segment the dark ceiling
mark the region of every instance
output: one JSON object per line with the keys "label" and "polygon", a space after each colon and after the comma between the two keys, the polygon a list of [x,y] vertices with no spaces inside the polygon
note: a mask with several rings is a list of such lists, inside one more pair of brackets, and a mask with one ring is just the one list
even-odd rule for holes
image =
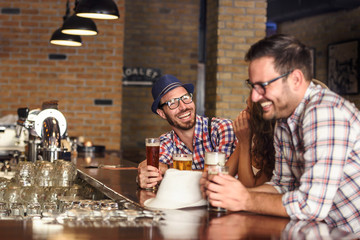
{"label": "dark ceiling", "polygon": [[296,20],[305,17],[313,16],[319,14],[343,10],[347,10],[355,8],[360,6],[360,0],[268,0],[268,6],[267,13],[268,21],[279,23],[285,21]]}

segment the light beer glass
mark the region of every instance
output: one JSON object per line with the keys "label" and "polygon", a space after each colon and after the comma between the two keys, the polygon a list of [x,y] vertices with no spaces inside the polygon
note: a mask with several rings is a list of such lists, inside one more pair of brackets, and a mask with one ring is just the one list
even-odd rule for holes
{"label": "light beer glass", "polygon": [[[210,165],[212,166],[208,166],[207,171],[207,177],[210,182],[214,176],[217,175],[221,174],[224,175],[228,175],[229,173],[229,168],[228,166]],[[209,201],[208,202],[208,210],[210,211],[223,212],[227,211],[225,208],[217,207],[211,205]]]}
{"label": "light beer glass", "polygon": [[159,168],[159,155],[160,143],[160,139],[158,138],[147,138],[145,139],[146,149],[146,153],[147,165],[149,165]]}
{"label": "light beer glass", "polygon": [[207,171],[208,167],[211,166],[224,166],[225,164],[226,157],[225,153],[219,152],[206,152],[205,155],[205,162],[204,171]]}
{"label": "light beer glass", "polygon": [[173,157],[173,168],[180,170],[192,170],[192,155],[190,154],[174,154]]}

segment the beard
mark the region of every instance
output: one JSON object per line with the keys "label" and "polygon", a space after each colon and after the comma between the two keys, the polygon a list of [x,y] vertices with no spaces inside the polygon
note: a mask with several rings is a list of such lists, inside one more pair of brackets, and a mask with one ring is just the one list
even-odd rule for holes
{"label": "beard", "polygon": [[[164,110],[164,113],[166,117],[166,119],[170,125],[181,130],[188,130],[194,127],[195,125],[196,115],[196,111],[194,111],[194,117],[189,121],[185,123],[184,123],[177,121],[175,117],[171,118],[173,117],[169,116]],[[186,109],[180,113],[179,114],[179,115],[187,111],[192,110],[190,109]]]}

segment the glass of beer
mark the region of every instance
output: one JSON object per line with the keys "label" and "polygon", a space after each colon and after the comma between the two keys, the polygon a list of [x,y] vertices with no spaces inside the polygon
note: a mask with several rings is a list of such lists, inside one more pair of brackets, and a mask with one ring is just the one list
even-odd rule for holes
{"label": "glass of beer", "polygon": [[205,162],[204,171],[207,171],[208,167],[211,166],[224,166],[225,164],[226,157],[225,153],[219,152],[206,152],[205,155]]}
{"label": "glass of beer", "polygon": [[[209,181],[211,181],[214,175],[220,175],[218,174],[227,175],[229,174],[229,167],[227,166],[213,165],[209,165],[207,169],[207,177]],[[208,210],[211,211],[221,212],[225,212],[226,210],[225,208],[217,207],[212,206],[208,200]]]}
{"label": "glass of beer", "polygon": [[158,138],[147,138],[145,139],[146,149],[146,153],[147,165],[149,165],[159,168],[159,155],[160,143],[160,139]]}
{"label": "glass of beer", "polygon": [[192,170],[192,154],[174,154],[173,157],[173,168],[180,170]]}

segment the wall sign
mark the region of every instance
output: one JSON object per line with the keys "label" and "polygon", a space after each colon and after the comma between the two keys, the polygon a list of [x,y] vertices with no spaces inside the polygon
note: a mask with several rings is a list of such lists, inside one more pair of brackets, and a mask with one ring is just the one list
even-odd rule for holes
{"label": "wall sign", "polygon": [[159,69],[152,68],[132,67],[123,67],[123,85],[130,85],[147,86],[151,86],[155,80],[161,76],[161,70]]}
{"label": "wall sign", "polygon": [[359,80],[359,61],[358,57],[359,53],[359,40],[353,40],[353,41],[331,44],[328,47],[328,87],[335,92],[339,94],[357,94],[359,89],[358,78]]}

